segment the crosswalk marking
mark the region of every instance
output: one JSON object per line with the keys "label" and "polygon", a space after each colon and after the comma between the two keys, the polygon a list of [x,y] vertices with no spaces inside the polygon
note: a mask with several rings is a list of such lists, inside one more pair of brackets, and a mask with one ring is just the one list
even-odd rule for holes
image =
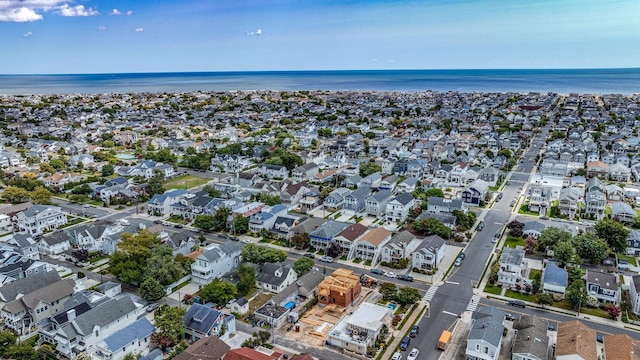
{"label": "crosswalk marking", "polygon": [[481,297],[480,295],[473,295],[469,303],[466,308],[467,311],[475,311],[477,308],[479,304]]}
{"label": "crosswalk marking", "polygon": [[429,302],[433,297],[438,289],[438,286],[431,286],[426,293],[423,298],[423,300]]}

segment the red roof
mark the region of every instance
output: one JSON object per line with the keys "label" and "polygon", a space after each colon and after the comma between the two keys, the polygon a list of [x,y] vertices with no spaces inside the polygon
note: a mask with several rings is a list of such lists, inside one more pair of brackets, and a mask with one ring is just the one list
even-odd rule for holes
{"label": "red roof", "polygon": [[223,360],[271,360],[278,359],[279,353],[275,353],[278,357],[273,357],[262,353],[250,348],[246,348],[242,348],[234,349],[228,351],[225,356]]}

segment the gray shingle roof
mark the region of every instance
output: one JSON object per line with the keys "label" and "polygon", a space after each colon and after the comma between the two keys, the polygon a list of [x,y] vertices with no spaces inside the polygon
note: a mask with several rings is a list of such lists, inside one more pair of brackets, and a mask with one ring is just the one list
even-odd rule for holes
{"label": "gray shingle roof", "polygon": [[409,203],[414,199],[412,195],[408,193],[403,193],[401,194],[400,194],[390,201],[391,202],[396,201],[403,205],[407,205]]}
{"label": "gray shingle roof", "polygon": [[494,307],[479,307],[477,311],[472,314],[473,320],[469,334],[467,339],[476,339],[483,340],[497,347],[500,345],[504,327],[503,325],[505,314],[504,312]]}
{"label": "gray shingle roof", "polygon": [[520,317],[520,320],[514,323],[514,329],[517,329],[517,333],[514,342],[512,353],[517,354],[530,354],[535,356],[540,359],[546,359],[547,357],[549,342],[549,338],[547,334],[548,323],[537,317],[525,314]]}
{"label": "gray shingle roof", "polygon": [[86,336],[91,333],[94,326],[98,326],[102,327],[115,321],[119,318],[136,310],[136,306],[130,296],[124,296],[116,299],[110,299],[98,305],[92,309],[78,316],[72,321],[73,327],[78,334]]}
{"label": "gray shingle roof", "polygon": [[504,248],[501,256],[499,260],[499,264],[504,264],[515,265],[520,266],[524,258],[525,251],[521,249],[509,248]]}
{"label": "gray shingle roof", "polygon": [[562,286],[567,286],[568,282],[568,275],[567,270],[562,268],[558,267],[556,263],[549,261],[544,271],[544,276],[543,283],[548,284]]}
{"label": "gray shingle roof", "polygon": [[[257,282],[265,283],[270,285],[274,285],[279,287],[287,278],[290,271],[293,271],[291,266],[285,264],[275,263],[268,263],[264,265],[264,266],[262,271],[256,279]],[[276,272],[278,272],[278,270],[282,270],[280,276],[276,276]]]}
{"label": "gray shingle roof", "polygon": [[185,327],[194,331],[205,334],[208,334],[213,327],[216,321],[221,314],[220,312],[207,306],[195,303],[187,311],[183,319]]}
{"label": "gray shingle roof", "polygon": [[3,285],[0,289],[0,299],[6,302],[13,300],[20,294],[25,294],[30,293],[49,284],[59,281],[61,279],[56,270],[33,275],[27,278],[19,279],[11,283]]}
{"label": "gray shingle roof", "polygon": [[104,339],[108,349],[114,352],[116,352],[135,340],[141,340],[151,335],[156,329],[149,321],[147,318],[143,317],[136,321],[132,324],[116,332]]}

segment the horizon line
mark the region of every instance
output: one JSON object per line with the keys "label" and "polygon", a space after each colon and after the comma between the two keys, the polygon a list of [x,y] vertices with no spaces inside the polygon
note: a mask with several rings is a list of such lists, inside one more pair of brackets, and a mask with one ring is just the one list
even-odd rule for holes
{"label": "horizon line", "polygon": [[253,73],[257,74],[272,73],[291,73],[352,72],[402,72],[419,71],[430,72],[453,71],[550,71],[584,71],[589,70],[593,71],[602,70],[640,70],[640,67],[586,67],[584,68],[474,68],[445,68],[423,69],[333,69],[279,70],[212,70],[190,71],[160,71],[138,72],[98,72],[76,73],[2,73],[0,76],[67,76],[90,75],[111,75],[172,74],[249,74]]}

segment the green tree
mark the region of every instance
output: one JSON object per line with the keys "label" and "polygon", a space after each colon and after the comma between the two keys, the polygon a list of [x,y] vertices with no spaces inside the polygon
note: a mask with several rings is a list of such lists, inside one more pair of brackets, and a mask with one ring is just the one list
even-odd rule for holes
{"label": "green tree", "polygon": [[156,333],[152,336],[152,342],[162,348],[165,349],[178,343],[185,333],[185,328],[183,318],[187,310],[180,307],[165,306],[160,307],[155,313],[154,321],[154,325],[157,329]]}
{"label": "green tree", "polygon": [[221,195],[220,191],[219,191],[212,186],[210,185],[205,185],[203,189],[208,195],[215,198],[219,198]]}
{"label": "green tree", "polygon": [[241,263],[238,268],[237,272],[238,272],[239,281],[237,285],[238,296],[243,297],[247,295],[251,289],[255,287],[255,271],[254,267],[249,264],[245,263]]}
{"label": "green tree", "polygon": [[162,194],[166,191],[165,190],[163,183],[163,176],[161,172],[159,171],[155,171],[153,176],[149,179],[149,195]]}
{"label": "green tree", "polygon": [[511,159],[512,158],[512,154],[510,150],[508,149],[502,149],[498,151],[497,155],[499,156],[503,156],[507,159]]}
{"label": "green tree", "polygon": [[554,250],[554,258],[563,266],[569,262],[573,256],[574,250],[572,243],[569,241],[563,241],[555,245]]}
{"label": "green tree", "polygon": [[257,193],[251,196],[254,201],[263,202],[265,205],[272,206],[283,203],[281,197],[277,194],[264,193],[260,192],[262,193]]}
{"label": "green tree", "polygon": [[16,204],[25,202],[29,200],[30,196],[29,192],[23,188],[12,186],[7,186],[4,190],[1,195],[4,200],[10,203]]}
{"label": "green tree", "polygon": [[140,294],[143,299],[150,301],[156,301],[160,299],[165,296],[165,292],[164,288],[160,282],[154,278],[149,276],[140,284]]}
{"label": "green tree", "polygon": [[243,216],[238,216],[234,217],[234,232],[237,234],[246,234],[249,228],[249,219]]}
{"label": "green tree", "polygon": [[605,218],[597,223],[596,222],[595,229],[598,237],[605,240],[614,252],[622,252],[626,249],[627,245],[627,238],[629,234],[629,230],[622,224],[610,219]]}
{"label": "green tree", "polygon": [[56,171],[56,169],[48,163],[42,162],[39,164],[39,167],[41,172],[45,172],[50,174],[54,174]]}
{"label": "green tree", "polygon": [[553,303],[553,297],[551,294],[547,293],[540,293],[542,294],[538,294],[537,299],[538,303],[542,305],[543,309],[545,305],[552,305]]}
{"label": "green tree", "polygon": [[314,267],[315,263],[312,259],[308,258],[309,257],[302,256],[295,261],[293,267],[294,270],[299,278],[308,272]]}
{"label": "green tree", "polygon": [[196,215],[195,219],[194,220],[193,225],[198,228],[207,231],[213,229],[214,225],[214,216],[212,215],[204,214],[202,215]]}
{"label": "green tree", "polygon": [[395,299],[399,304],[404,306],[408,305],[413,304],[420,300],[422,297],[417,289],[408,286],[406,287],[401,287],[398,291]]}
{"label": "green tree", "polygon": [[49,164],[58,171],[64,169],[66,166],[63,160],[58,158],[50,160]]}
{"label": "green tree", "polygon": [[112,175],[115,173],[114,166],[110,164],[106,164],[102,166],[101,173],[102,177],[107,177]]}
{"label": "green tree", "polygon": [[243,260],[251,263],[258,264],[281,262],[287,258],[287,254],[284,250],[279,250],[266,247],[255,244],[247,244],[242,248],[241,253]]}
{"label": "green tree", "polygon": [[51,204],[51,201],[52,193],[48,190],[43,187],[36,187],[30,194],[31,199],[34,204]]}
{"label": "green tree", "polygon": [[22,344],[12,346],[7,349],[6,356],[7,359],[26,360],[38,360],[38,354],[33,346],[27,343],[20,343]]}
{"label": "green tree", "polygon": [[594,232],[589,231],[576,236],[573,241],[577,254],[582,258],[594,264],[603,260],[607,255],[609,246],[605,240],[603,240]]}
{"label": "green tree", "polygon": [[184,274],[183,265],[175,261],[171,248],[165,245],[158,245],[152,248],[151,255],[146,262],[145,275],[153,278],[158,281],[162,285],[168,285],[180,279]]}
{"label": "green tree", "polygon": [[443,224],[439,221],[433,218],[426,219],[421,219],[414,222],[413,227],[415,230],[427,235],[432,235],[434,234],[446,239],[450,238],[451,234],[451,230],[447,226]]}
{"label": "green tree", "polygon": [[162,245],[155,235],[145,230],[143,230],[136,234],[123,233],[116,252],[109,258],[109,271],[116,276],[122,281],[131,284],[138,284],[143,280],[146,269],[147,259],[152,256],[152,248]]}
{"label": "green tree", "polygon": [[430,197],[435,197],[444,198],[444,193],[442,189],[436,188],[429,188],[425,193],[428,199]]}
{"label": "green tree", "polygon": [[291,245],[295,247],[297,249],[304,249],[310,246],[310,237],[308,233],[297,233],[292,236],[291,237],[290,242],[291,240]]}
{"label": "green tree", "polygon": [[238,291],[236,286],[232,283],[228,281],[222,281],[217,278],[211,282],[203,287],[200,292],[200,296],[204,302],[212,302],[223,306],[229,302],[232,299],[236,298],[238,295]]}
{"label": "green tree", "polygon": [[379,291],[382,295],[384,300],[393,300],[395,299],[398,292],[398,290],[395,284],[393,283],[388,282],[384,282],[379,286]]}
{"label": "green tree", "polygon": [[227,223],[229,218],[232,214],[232,209],[225,207],[220,207],[213,216],[213,226],[212,230],[217,231],[223,231],[227,230]]}
{"label": "green tree", "polygon": [[566,299],[572,306],[574,310],[578,310],[582,306],[586,305],[588,297],[587,289],[583,281],[579,280],[580,281],[575,281],[568,286],[566,292]]}
{"label": "green tree", "polygon": [[572,239],[572,234],[569,232],[553,226],[549,226],[544,229],[539,237],[538,246],[538,250],[542,251],[546,251],[548,249],[553,249],[558,243],[563,242],[570,242]]}
{"label": "green tree", "polygon": [[584,270],[581,268],[576,266],[574,267],[568,268],[568,283],[572,283],[575,281],[580,281],[584,275]]}
{"label": "green tree", "polygon": [[12,332],[8,330],[3,330],[1,331],[0,332],[0,357],[2,358],[6,358],[6,356],[7,352],[10,347],[15,346],[17,340],[17,336]]}
{"label": "green tree", "polygon": [[361,162],[359,166],[359,174],[361,177],[365,177],[369,175],[374,173],[379,172],[382,170],[381,166],[372,161],[369,161],[365,162]]}

